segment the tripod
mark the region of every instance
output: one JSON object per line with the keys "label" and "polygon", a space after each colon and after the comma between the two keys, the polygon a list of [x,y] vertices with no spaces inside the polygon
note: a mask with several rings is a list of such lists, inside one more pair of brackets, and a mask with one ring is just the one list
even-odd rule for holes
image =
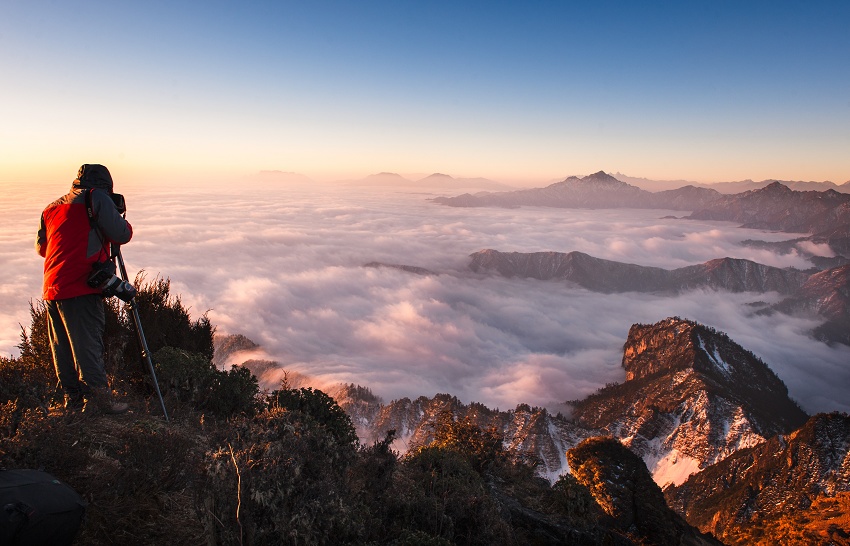
{"label": "tripod", "polygon": [[[159,399],[166,422],[170,420],[161,394],[150,353],[141,323],[137,306],[135,300],[135,296],[128,301],[125,302],[131,313],[134,323],[142,358],[146,360],[153,382],[154,387]],[[113,249],[114,255],[118,264],[121,277],[124,282],[129,282],[125,265],[120,250],[120,246],[115,245]]]}

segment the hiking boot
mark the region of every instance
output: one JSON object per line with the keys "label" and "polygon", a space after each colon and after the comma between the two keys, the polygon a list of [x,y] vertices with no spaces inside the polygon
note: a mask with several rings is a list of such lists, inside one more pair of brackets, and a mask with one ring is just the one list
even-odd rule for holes
{"label": "hiking boot", "polygon": [[75,413],[82,412],[84,408],[85,402],[84,398],[82,393],[78,392],[76,393],[69,393],[65,394],[64,408],[67,413]]}
{"label": "hiking boot", "polygon": [[94,410],[104,414],[114,415],[126,412],[130,408],[127,403],[115,401],[112,395],[111,390],[105,387],[93,388],[88,398],[85,411],[89,411]]}

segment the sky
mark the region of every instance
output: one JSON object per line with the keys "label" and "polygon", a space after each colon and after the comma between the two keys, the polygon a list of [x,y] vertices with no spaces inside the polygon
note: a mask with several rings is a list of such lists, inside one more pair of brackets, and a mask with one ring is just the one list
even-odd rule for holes
{"label": "sky", "polygon": [[[740,229],[733,223],[669,219],[672,210],[572,210],[525,207],[517,209],[467,209],[439,206],[428,200],[433,194],[357,188],[286,186],[255,191],[245,184],[230,188],[156,189],[127,191],[128,219],[134,226],[133,240],[121,250],[132,278],[141,269],[150,278],[167,277],[194,319],[206,312],[220,334],[243,334],[261,346],[259,352],[237,355],[232,364],[252,358],[279,362],[279,368],[260,377],[266,387],[276,389],[284,371],[308,377],[311,385],[331,392],[339,382],[365,385],[385,401],[450,392],[465,403],[480,402],[494,408],[511,409],[522,403],[559,409],[564,401],[580,399],[608,383],[625,381],[621,352],[631,325],[680,316],[715,328],[764,360],[789,387],[790,395],[808,411],[850,411],[846,395],[850,379],[850,346],[829,347],[806,336],[818,321],[784,315],[756,316],[750,302],[779,302],[779,294],[733,294],[698,290],[673,297],[642,294],[596,294],[561,282],[512,279],[469,271],[469,255],[486,247],[506,252],[581,251],[600,258],[671,269],[726,256],[748,259],[779,267],[810,267],[799,253],[781,255],[739,245],[743,239],[786,240],[796,235]],[[0,201],[0,252],[4,257],[4,276],[0,286],[0,355],[14,354],[22,325],[29,325],[29,303],[40,295],[42,259],[32,249],[39,211],[54,196],[47,191],[16,191],[20,199]],[[427,268],[436,275],[420,276],[395,269],[362,267],[374,261]]]}
{"label": "sky", "polygon": [[103,163],[122,181],[174,183],[224,181],[265,170],[295,172],[319,181],[359,178],[379,172],[480,176],[520,186],[603,170],[652,179],[681,179],[701,182],[775,179],[845,182],[850,178],[850,4],[844,1],[658,2],[288,2],[105,2],[3,0],[0,21],[0,183],[69,181],[81,163]]}

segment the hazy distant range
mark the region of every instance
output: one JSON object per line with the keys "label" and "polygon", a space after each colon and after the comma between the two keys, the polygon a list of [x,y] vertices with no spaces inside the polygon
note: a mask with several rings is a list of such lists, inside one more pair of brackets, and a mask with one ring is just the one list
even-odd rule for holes
{"label": "hazy distant range", "polygon": [[[778,314],[767,316],[752,314],[754,299],[776,304],[778,296],[770,294],[724,295],[702,289],[673,296],[642,294],[599,294],[560,283],[477,274],[468,269],[470,255],[487,247],[504,252],[575,251],[614,261],[673,269],[724,257],[743,258],[775,267],[809,267],[804,257],[740,245],[741,240],[783,241],[790,235],[737,228],[733,223],[672,219],[673,210],[569,210],[529,207],[514,209],[466,209],[436,206],[419,193],[389,190],[396,187],[278,183],[267,179],[251,189],[248,182],[188,191],[177,184],[127,194],[128,218],[135,227],[134,239],[123,251],[131,275],[143,268],[149,277],[166,276],[196,317],[206,311],[222,333],[242,333],[262,346],[256,357],[276,360],[283,368],[316,377],[319,382],[352,382],[368,386],[385,399],[450,392],[465,402],[478,401],[493,407],[512,408],[519,402],[544,406],[583,397],[605,384],[623,380],[622,347],[630,326],[678,315],[719,329],[766,361],[789,386],[791,394],[810,412],[848,409],[845,386],[850,385],[850,350],[845,346],[829,347],[804,335],[817,322]],[[0,352],[14,353],[20,324],[28,324],[28,303],[40,293],[41,261],[32,249],[32,238],[41,208],[68,188],[57,183],[57,191],[38,195],[24,193],[23,203],[0,203],[0,246],[7,264],[0,292]],[[369,262],[407,264],[439,273],[423,276],[396,269],[362,267]]]}
{"label": "hazy distant range", "polygon": [[[525,187],[538,187],[566,179],[569,176],[545,181],[529,181],[522,183],[505,183],[482,177],[456,177],[441,173],[404,175],[390,172],[381,172],[357,179],[344,180],[333,183],[351,187],[364,187],[385,188],[397,191],[420,191],[435,192],[463,190],[468,191],[507,191]],[[656,180],[630,176],[618,172],[612,174],[616,179],[648,191],[655,192],[676,189],[688,186],[710,188],[725,194],[733,194],[765,187],[778,180],[771,179],[759,181],[750,180],[700,183],[686,180]],[[248,178],[253,180],[274,184],[314,184],[318,183],[303,174],[274,170],[258,172]],[[796,191],[824,191],[830,189],[845,193],[850,193],[850,180],[844,182],[820,181],[789,181],[781,180],[783,184]]]}

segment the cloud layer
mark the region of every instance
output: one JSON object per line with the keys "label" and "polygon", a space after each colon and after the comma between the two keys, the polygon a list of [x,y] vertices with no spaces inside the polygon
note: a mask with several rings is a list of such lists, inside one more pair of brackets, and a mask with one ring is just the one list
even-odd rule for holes
{"label": "cloud layer", "polygon": [[[784,240],[793,236],[739,229],[728,223],[661,219],[669,210],[458,209],[429,204],[428,195],[341,189],[221,187],[203,191],[153,188],[127,196],[134,239],[123,251],[129,269],[167,277],[195,316],[206,311],[222,333],[241,333],[261,344],[265,353],[288,369],[327,381],[346,381],[368,386],[385,399],[451,392],[466,402],[477,401],[504,409],[523,402],[542,406],[583,397],[608,382],[624,380],[620,362],[627,331],[634,322],[652,323],[675,314],[715,327],[769,363],[808,412],[850,409],[844,398],[850,382],[850,349],[830,348],[804,336],[815,322],[781,315],[753,316],[750,301],[776,301],[776,295],[696,292],[674,297],[628,294],[600,295],[559,283],[483,276],[467,271],[468,255],[485,247],[505,251],[581,251],[601,258],[672,269],[730,255],[780,267],[809,267],[798,254],[781,255],[738,245],[743,239]],[[32,195],[24,206],[1,205],[0,248],[8,260],[5,279],[0,288],[0,348],[4,354],[15,351],[19,322],[27,324],[27,300],[39,297],[41,262],[30,247],[42,203]],[[421,276],[393,269],[361,267],[370,261],[421,266],[440,275]]]}

